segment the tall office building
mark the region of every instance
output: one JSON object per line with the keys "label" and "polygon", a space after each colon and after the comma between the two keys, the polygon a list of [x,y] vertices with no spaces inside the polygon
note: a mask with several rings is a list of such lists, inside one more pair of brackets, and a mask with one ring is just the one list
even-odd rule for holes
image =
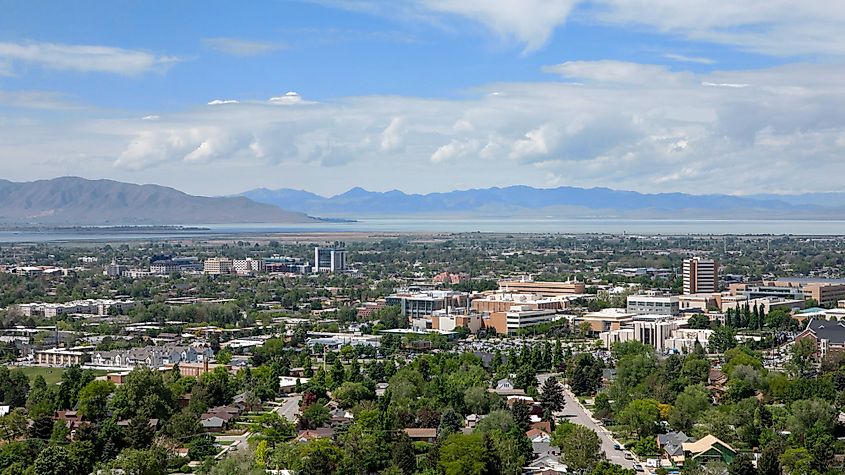
{"label": "tall office building", "polygon": [[232,260],[227,258],[219,257],[213,257],[204,261],[204,273],[214,275],[229,274],[232,270]]}
{"label": "tall office building", "polygon": [[342,249],[315,247],[314,254],[314,263],[313,272],[336,272],[346,270],[346,251]]}
{"label": "tall office building", "polygon": [[718,291],[718,265],[715,260],[698,257],[683,260],[683,291],[685,295],[701,293],[710,293]]}

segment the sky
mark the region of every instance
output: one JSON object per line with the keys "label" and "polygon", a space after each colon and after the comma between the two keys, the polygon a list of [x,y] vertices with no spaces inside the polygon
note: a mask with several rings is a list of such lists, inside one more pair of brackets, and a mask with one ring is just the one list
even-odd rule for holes
{"label": "sky", "polygon": [[68,175],[171,186],[190,193],[208,195],[232,194],[259,187],[303,189],[329,196],[355,187],[420,193],[509,185],[606,187],[639,191],[742,194],[840,191],[845,160],[845,2],[818,0],[389,0],[194,1],[0,0],[0,179],[27,181]]}

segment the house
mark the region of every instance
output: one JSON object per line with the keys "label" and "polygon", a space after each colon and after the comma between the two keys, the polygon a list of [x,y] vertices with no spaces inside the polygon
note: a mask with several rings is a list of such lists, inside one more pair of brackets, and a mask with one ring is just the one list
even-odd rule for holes
{"label": "house", "polygon": [[465,427],[469,429],[473,429],[477,426],[478,422],[484,417],[477,414],[470,414],[465,417]]}
{"label": "house", "polygon": [[808,339],[814,342],[819,357],[824,357],[829,352],[838,352],[845,351],[845,322],[822,320],[812,318],[808,323],[806,328],[794,338],[796,342],[800,340]]}
{"label": "house", "polygon": [[434,443],[437,437],[437,428],[404,428],[405,434],[415,442],[419,441],[423,442]]}
{"label": "house", "polygon": [[548,443],[551,442],[551,435],[543,430],[537,429],[531,429],[525,433],[526,435],[532,443],[538,442],[544,442]]}
{"label": "house", "polygon": [[559,457],[551,455],[546,455],[538,458],[523,468],[524,473],[534,475],[542,475],[563,474],[568,472],[567,467],[559,461]]}
{"label": "house", "polygon": [[730,464],[736,456],[737,452],[729,445],[711,434],[710,434],[697,441],[693,442],[687,442],[682,444],[685,459],[697,460],[701,462],[705,462],[709,460],[718,460]]}
{"label": "house", "polygon": [[513,382],[508,379],[502,379],[498,381],[497,381],[495,389],[498,391],[501,390],[514,390],[515,388],[513,384]]}
{"label": "house", "polygon": [[324,427],[311,430],[306,430],[300,431],[296,439],[297,442],[304,443],[313,440],[323,438],[333,438],[335,434],[334,429]]}
{"label": "house", "polygon": [[200,423],[204,429],[208,432],[223,432],[227,426],[227,421],[222,418],[218,416],[210,415],[203,415],[200,419]]}
{"label": "house", "polygon": [[239,416],[241,412],[241,408],[237,406],[219,406],[208,410],[200,416],[200,423],[207,432],[221,432],[228,428],[232,420]]}
{"label": "house", "polygon": [[684,460],[683,444],[696,441],[682,432],[670,432],[665,434],[659,434],[657,437],[657,445],[661,454],[661,458],[668,461],[673,465],[682,465]]}

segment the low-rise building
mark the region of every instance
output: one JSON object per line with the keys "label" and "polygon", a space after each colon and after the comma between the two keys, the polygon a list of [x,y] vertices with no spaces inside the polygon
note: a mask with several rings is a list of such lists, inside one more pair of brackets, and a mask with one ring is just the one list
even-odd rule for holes
{"label": "low-rise building", "polygon": [[644,295],[629,295],[627,298],[627,312],[642,315],[660,315],[675,316],[679,314],[680,308],[679,297],[670,295],[642,294]]}
{"label": "low-rise building", "polygon": [[211,257],[213,258],[206,259],[203,264],[203,269],[204,273],[212,275],[220,275],[232,273],[232,260],[224,257]]}
{"label": "low-rise building", "polygon": [[592,332],[598,333],[621,329],[625,325],[632,322],[634,318],[637,314],[621,308],[607,308],[596,312],[591,312],[576,318],[574,322],[578,323],[585,322],[589,324]]}

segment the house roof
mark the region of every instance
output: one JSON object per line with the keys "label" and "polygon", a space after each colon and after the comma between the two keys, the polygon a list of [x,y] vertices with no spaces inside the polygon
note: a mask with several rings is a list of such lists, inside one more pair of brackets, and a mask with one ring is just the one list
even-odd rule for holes
{"label": "house roof", "polygon": [[822,339],[834,344],[845,344],[845,323],[836,321],[821,320],[813,318],[808,323],[806,330],[814,333],[817,339]]}
{"label": "house roof", "polygon": [[411,438],[437,438],[437,428],[407,428],[403,431]]}
{"label": "house roof", "polygon": [[700,454],[708,451],[716,445],[720,445],[732,452],[736,454],[736,450],[726,443],[711,434],[709,434],[696,442],[687,442],[682,444],[683,450],[685,452],[689,452],[693,454]]}

